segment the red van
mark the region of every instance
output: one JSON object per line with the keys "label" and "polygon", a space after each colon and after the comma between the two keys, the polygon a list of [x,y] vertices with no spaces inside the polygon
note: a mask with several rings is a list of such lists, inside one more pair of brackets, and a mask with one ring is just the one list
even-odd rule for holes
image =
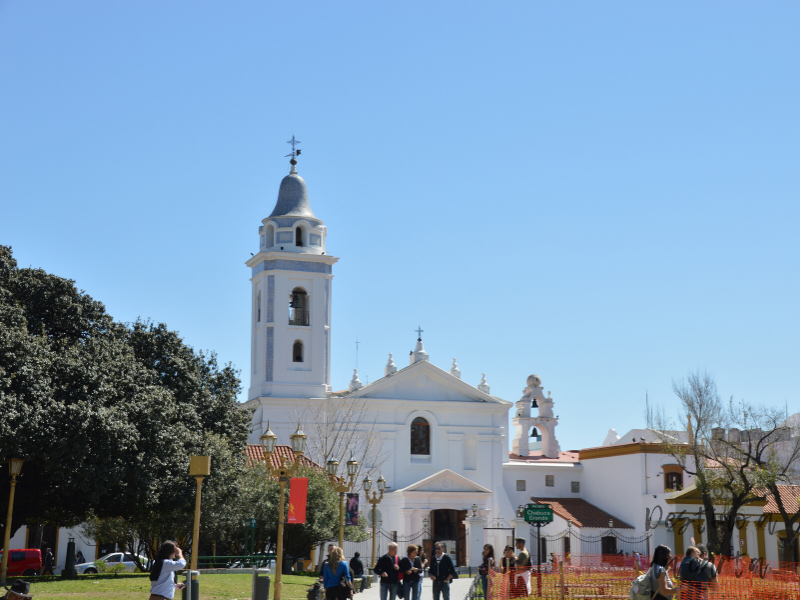
{"label": "red van", "polygon": [[[42,562],[41,550],[37,549],[11,549],[9,558],[7,576],[23,576],[28,577],[37,575],[41,572]],[[4,552],[0,549],[0,558]]]}

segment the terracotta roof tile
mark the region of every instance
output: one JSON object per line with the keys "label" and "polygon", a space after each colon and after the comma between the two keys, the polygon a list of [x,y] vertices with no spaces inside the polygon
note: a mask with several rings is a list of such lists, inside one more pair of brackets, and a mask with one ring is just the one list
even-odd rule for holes
{"label": "terracotta roof tile", "polygon": [[[270,458],[273,467],[278,469],[281,465],[281,460],[286,459],[288,463],[294,460],[294,455],[290,445],[276,445],[275,449]],[[245,451],[247,464],[251,466],[259,462],[263,462],[265,458],[265,454],[261,445],[247,445]],[[327,472],[324,468],[303,455],[300,459],[301,465],[313,468],[320,471]]]}
{"label": "terracotta roof tile", "polygon": [[558,458],[552,458],[544,456],[541,451],[531,451],[528,456],[524,456],[512,453],[509,453],[509,460],[529,462],[566,462],[579,463],[579,455],[578,451],[573,451],[559,452]]}
{"label": "terracotta roof tile", "polygon": [[[800,509],[798,501],[798,496],[800,496],[800,486],[784,485],[777,485],[784,507],[788,513],[792,515],[797,513]],[[769,492],[766,497],[767,503],[763,509],[764,514],[771,513],[780,514],[777,502],[774,496]]]}
{"label": "terracotta roof tile", "polygon": [[615,529],[633,529],[633,527],[625,522],[580,498],[551,498],[531,497],[533,502],[549,505],[557,515],[566,520],[570,518],[577,527],[600,528],[608,528],[608,520],[613,520]]}

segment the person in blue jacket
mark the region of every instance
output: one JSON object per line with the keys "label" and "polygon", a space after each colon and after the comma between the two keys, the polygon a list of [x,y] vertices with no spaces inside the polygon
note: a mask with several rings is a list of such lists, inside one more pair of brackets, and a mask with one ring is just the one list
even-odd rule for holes
{"label": "person in blue jacket", "polygon": [[[326,600],[343,600],[350,597],[352,588],[352,582],[349,569],[347,564],[343,559],[343,553],[342,549],[338,547],[334,547],[330,554],[329,561],[323,566],[323,583],[325,590]],[[350,584],[344,588],[340,585],[343,575]]]}

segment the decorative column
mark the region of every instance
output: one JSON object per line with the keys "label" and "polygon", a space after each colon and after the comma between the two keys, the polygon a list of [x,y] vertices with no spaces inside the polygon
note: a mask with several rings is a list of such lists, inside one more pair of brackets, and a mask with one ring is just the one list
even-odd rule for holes
{"label": "decorative column", "polygon": [[482,561],[482,554],[484,543],[484,528],[486,525],[486,519],[478,514],[476,510],[472,510],[472,516],[468,516],[465,520],[467,531],[468,541],[467,556],[466,558],[468,567],[478,567]]}

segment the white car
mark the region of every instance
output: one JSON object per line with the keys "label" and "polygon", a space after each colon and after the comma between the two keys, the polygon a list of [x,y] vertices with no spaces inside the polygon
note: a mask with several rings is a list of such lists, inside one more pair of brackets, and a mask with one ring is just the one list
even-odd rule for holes
{"label": "white car", "polygon": [[[131,553],[114,552],[97,559],[105,561],[107,567],[113,567],[121,563],[125,565],[128,572],[134,572],[137,566]],[[75,568],[78,574],[94,574],[98,573],[97,566],[92,562],[85,562],[87,563],[76,564]],[[148,560],[146,557],[139,555],[139,559],[143,566],[147,566]]]}

